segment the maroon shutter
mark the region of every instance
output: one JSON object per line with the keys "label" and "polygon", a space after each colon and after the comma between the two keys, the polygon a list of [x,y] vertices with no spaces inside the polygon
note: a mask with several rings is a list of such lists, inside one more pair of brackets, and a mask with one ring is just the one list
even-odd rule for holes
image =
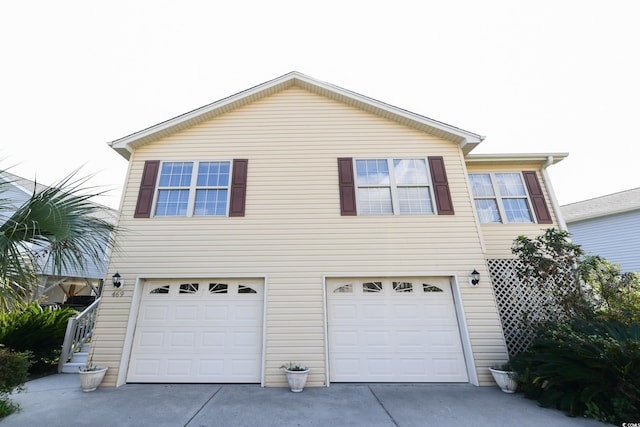
{"label": "maroon shutter", "polygon": [[229,217],[245,217],[245,205],[247,181],[248,159],[233,159],[233,167],[230,200]]}
{"label": "maroon shutter", "polygon": [[353,162],[352,158],[338,158],[339,186],[341,214],[343,216],[357,216],[356,205],[356,200],[355,185],[353,167]]}
{"label": "maroon shutter", "polygon": [[526,184],[529,195],[538,223],[543,224],[550,224],[553,222],[540,184],[535,171],[523,171],[522,173]]}
{"label": "maroon shutter", "polygon": [[437,210],[439,215],[454,215],[454,210],[448,182],[443,157],[441,156],[430,156],[428,158],[431,175],[436,201]]}
{"label": "maroon shutter", "polygon": [[151,214],[152,205],[156,182],[159,169],[160,161],[154,161],[145,161],[139,192],[138,198],[134,215],[134,218],[149,218]]}

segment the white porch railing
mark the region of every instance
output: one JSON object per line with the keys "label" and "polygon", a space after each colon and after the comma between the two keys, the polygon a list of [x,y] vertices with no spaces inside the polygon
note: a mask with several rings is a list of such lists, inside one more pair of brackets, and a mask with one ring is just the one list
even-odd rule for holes
{"label": "white porch railing", "polygon": [[61,352],[58,368],[58,372],[62,372],[63,366],[91,335],[93,331],[97,312],[97,308],[101,298],[97,298],[93,303],[77,316],[69,319],[68,320],[65,336]]}

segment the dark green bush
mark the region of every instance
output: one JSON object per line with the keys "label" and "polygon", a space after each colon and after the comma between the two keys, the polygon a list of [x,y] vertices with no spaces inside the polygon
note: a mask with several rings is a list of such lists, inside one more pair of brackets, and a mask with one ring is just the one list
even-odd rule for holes
{"label": "dark green bush", "polygon": [[70,308],[40,307],[37,302],[28,306],[0,315],[0,343],[7,348],[17,351],[28,351],[32,353],[35,367],[54,364],[59,356],[65,333],[68,319],[74,316],[78,313]]}
{"label": "dark green bush", "polygon": [[527,397],[538,400],[542,406],[558,408],[573,416],[586,415],[605,422],[617,423],[640,420],[640,323],[626,325],[620,322],[603,320],[595,321],[574,320],[569,322],[548,324],[540,332],[527,351],[512,358],[513,366],[519,374],[520,387]]}
{"label": "dark green bush", "polygon": [[28,371],[31,364],[30,356],[29,352],[15,352],[7,349],[0,346],[0,419],[16,411],[19,407],[9,399],[9,394],[16,390],[20,390],[28,378]]}

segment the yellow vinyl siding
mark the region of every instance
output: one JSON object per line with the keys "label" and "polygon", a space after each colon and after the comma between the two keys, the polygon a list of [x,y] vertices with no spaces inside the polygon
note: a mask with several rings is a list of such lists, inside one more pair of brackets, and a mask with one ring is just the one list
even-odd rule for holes
{"label": "yellow vinyl siding", "polygon": [[[124,297],[115,298],[105,292],[94,337],[95,361],[111,366],[104,384],[115,385],[136,277],[187,277],[266,276],[268,282],[266,312],[266,386],[285,386],[285,379],[278,367],[290,360],[304,362],[312,368],[308,385],[325,385],[325,364],[323,275],[375,275],[426,276],[437,275],[458,276],[480,383],[492,383],[485,367],[507,355],[471,199],[467,189],[467,174],[462,153],[458,145],[293,86],[292,87],[140,148],[132,154],[121,207],[119,247],[110,260],[109,275],[118,271],[125,281]],[[456,215],[340,217],[337,157],[423,157],[443,155]],[[215,160],[249,158],[245,217],[133,218],[144,161]],[[481,285],[474,289],[467,285],[468,274],[475,268],[482,273]]]}

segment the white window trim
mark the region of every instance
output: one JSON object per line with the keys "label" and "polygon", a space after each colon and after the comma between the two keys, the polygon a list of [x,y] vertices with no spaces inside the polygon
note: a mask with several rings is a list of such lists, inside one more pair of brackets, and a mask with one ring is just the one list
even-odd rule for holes
{"label": "white window trim", "polygon": [[[204,189],[227,189],[226,211],[224,216],[220,215],[198,215],[195,217],[220,218],[224,218],[229,217],[232,179],[233,177],[233,159],[216,159],[214,160],[167,160],[161,161],[156,180],[152,208],[152,217],[163,218],[175,218],[194,217],[196,191]],[[163,215],[157,216],[156,213],[159,194],[160,190],[188,190],[189,192],[186,215],[167,216]],[[197,186],[198,171],[200,163],[208,163],[211,162],[229,162],[229,180],[227,186]],[[162,173],[162,168],[165,163],[193,163],[191,180],[189,187],[164,187],[160,188],[159,184]]]}
{"label": "white window trim", "polygon": [[[361,202],[359,188],[390,188],[391,195],[392,213],[393,216],[405,216],[436,215],[435,197],[428,158],[426,157],[398,156],[400,157],[363,157],[353,158],[354,181],[356,192],[356,210],[358,216],[367,216],[374,217],[387,216],[389,215],[369,214],[364,214],[360,212]],[[394,160],[424,160],[427,174],[427,185],[416,184],[402,185],[399,187],[411,187],[420,188],[427,187],[429,191],[431,204],[431,212],[416,214],[404,214],[400,213],[398,187],[395,178]],[[357,161],[365,161],[367,160],[386,160],[389,173],[389,185],[359,185],[357,181]]]}
{"label": "white window trim", "polygon": [[[532,221],[530,223],[535,224],[537,220],[533,209],[528,190],[521,171],[500,171],[498,172],[469,172],[469,175],[490,175],[491,184],[494,192],[494,196],[482,196],[476,197],[471,189],[473,200],[474,198],[474,210],[475,208],[475,200],[496,200],[500,222],[481,222],[481,224],[529,224],[529,223],[511,222],[508,219],[504,206],[503,199],[526,199],[527,207],[531,216]],[[502,196],[500,193],[495,174],[515,174],[519,175],[525,194],[524,196]],[[480,219],[476,211],[476,215],[480,221]]]}

